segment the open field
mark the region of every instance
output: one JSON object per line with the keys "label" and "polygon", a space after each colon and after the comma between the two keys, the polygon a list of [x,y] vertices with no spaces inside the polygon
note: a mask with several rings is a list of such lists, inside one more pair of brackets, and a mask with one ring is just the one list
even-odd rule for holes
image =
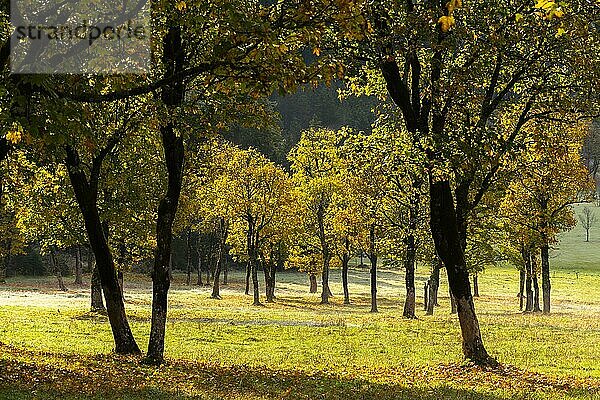
{"label": "open field", "polygon": [[[17,278],[0,287],[0,398],[133,398],[279,398],[488,399],[600,399],[600,281],[600,272],[585,266],[576,270],[562,266],[553,272],[553,315],[523,315],[518,309],[518,275],[514,267],[491,268],[480,276],[481,297],[475,301],[488,350],[506,367],[493,373],[462,365],[457,316],[450,315],[446,283],[440,288],[440,306],[432,318],[419,311],[419,320],[401,319],[403,272],[385,270],[380,273],[380,314],[369,314],[368,281],[367,270],[350,271],[352,306],[342,306],[340,278],[335,274],[332,289],[336,295],[331,306],[318,305],[318,295],[309,295],[306,275],[288,272],[278,275],[277,303],[253,308],[250,298],[242,294],[242,274],[233,274],[232,283],[223,289],[223,301],[209,299],[209,287],[185,287],[182,276],[176,276],[170,297],[171,303],[165,350],[170,363],[158,369],[141,365],[137,359],[124,359],[110,355],[112,344],[107,317],[88,313],[88,289],[71,286],[68,293],[56,292],[52,278]],[[141,348],[149,334],[150,294],[148,277],[126,273],[125,293],[130,321]],[[418,267],[417,288],[420,293],[427,272]]]}

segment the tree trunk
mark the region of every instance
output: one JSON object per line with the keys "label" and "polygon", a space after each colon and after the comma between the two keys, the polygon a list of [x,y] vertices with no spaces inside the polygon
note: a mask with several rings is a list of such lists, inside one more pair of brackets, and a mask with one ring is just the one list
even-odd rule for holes
{"label": "tree trunk", "polygon": [[245,295],[249,295],[249,287],[251,272],[251,266],[249,260],[246,265],[245,287]]}
{"label": "tree trunk", "polygon": [[[342,258],[342,272],[341,270],[342,278],[342,282],[344,297],[344,304],[350,304],[349,292],[348,285],[348,274],[349,256],[348,252],[345,252]],[[348,240],[345,241],[348,242]],[[315,284],[316,286],[316,281]]]}
{"label": "tree trunk", "polygon": [[[161,136],[167,174],[167,191],[158,206],[156,232],[157,239],[155,261],[152,274],[153,286],[152,315],[150,336],[147,355],[148,362],[157,364],[163,362],[164,352],[164,342],[167,312],[167,298],[171,280],[171,270],[170,266],[172,238],[172,228],[178,206],[182,184],[184,155],[183,134],[177,135],[173,121],[169,119],[167,123],[160,127]],[[185,54],[181,34],[181,27],[170,24],[163,42],[163,61],[165,69],[165,76],[169,77],[181,72],[184,68]],[[183,81],[179,79],[161,89],[161,101],[171,112],[183,102],[185,87]]]}
{"label": "tree trunk", "polygon": [[223,263],[223,285],[228,285],[228,263],[226,256]]}
{"label": "tree trunk", "polygon": [[310,293],[317,293],[318,289],[317,284],[317,279],[315,274],[311,273],[310,275],[309,273],[310,289]]}
{"label": "tree trunk", "polygon": [[435,306],[438,306],[438,294],[440,278],[440,270],[442,266],[441,260],[436,257],[436,261],[433,263],[429,281],[428,289],[428,293],[429,297],[427,302],[426,315],[433,315]]}
{"label": "tree trunk", "polygon": [[476,297],[480,297],[479,293],[478,280],[478,273],[475,273],[473,276],[473,286],[474,292],[473,296]]}
{"label": "tree trunk", "polygon": [[452,293],[450,286],[449,289],[449,296],[451,307],[451,314],[455,314],[458,312],[457,307],[457,303],[455,298]]}
{"label": "tree trunk", "polygon": [[543,304],[543,313],[546,314],[550,313],[551,307],[550,296],[551,288],[549,266],[549,247],[546,242],[541,248],[541,268],[542,282]]}
{"label": "tree trunk", "polygon": [[68,291],[68,290],[64,284],[61,271],[57,261],[56,258],[55,250],[51,250],[50,253],[50,258],[51,262],[52,270],[55,275],[57,279],[59,290],[64,291]]}
{"label": "tree trunk", "polygon": [[525,278],[525,270],[526,269],[522,268],[519,271],[520,282],[519,283],[519,305],[521,312],[523,309],[524,302],[523,300],[524,296]]}
{"label": "tree trunk", "polygon": [[471,292],[468,271],[465,264],[463,248],[458,233],[456,215],[449,180],[434,181],[430,171],[430,226],[437,253],[446,268],[451,292],[456,301],[463,342],[462,348],[464,356],[478,364],[495,364],[489,356],[484,346]]}
{"label": "tree trunk", "polygon": [[375,225],[371,223],[369,235],[370,239],[369,259],[371,264],[370,273],[370,279],[371,301],[371,308],[370,312],[374,313],[378,312],[377,301],[377,256],[375,248]]}
{"label": "tree trunk", "polygon": [[187,229],[186,238],[186,273],[187,271],[186,280],[186,285],[189,286],[191,285],[191,274],[192,270],[191,253],[192,249],[190,248],[192,247],[191,240],[191,232],[190,228]]}
{"label": "tree trunk", "polygon": [[117,277],[119,284],[120,291],[121,295],[123,298],[124,300],[124,276],[123,271],[118,271],[117,273]]}
{"label": "tree trunk", "polygon": [[257,306],[261,306],[259,290],[258,271],[256,259],[251,262],[252,277],[253,291],[253,305]]}
{"label": "tree trunk", "polygon": [[203,285],[202,276],[202,258],[201,251],[198,239],[197,246],[197,254],[198,258],[197,263],[197,283],[198,287]]}
{"label": "tree trunk", "polygon": [[534,312],[538,312],[542,311],[540,308],[540,296],[539,285],[537,276],[537,272],[534,270],[532,277],[533,289],[533,307],[532,311]]}
{"label": "tree trunk", "polygon": [[75,279],[74,284],[78,285],[82,285],[83,263],[81,250],[81,246],[77,244],[76,249],[76,254],[75,275]]}
{"label": "tree trunk", "polygon": [[274,302],[276,298],[275,296],[276,276],[277,269],[275,265],[274,265],[271,271],[270,278],[270,290],[268,294],[269,298],[270,298],[270,302]]}
{"label": "tree trunk", "polygon": [[222,216],[219,220],[220,226],[219,239],[219,243],[217,251],[217,260],[215,270],[215,276],[213,280],[213,290],[210,298],[217,299],[221,300],[220,291],[220,274],[222,267],[224,255],[225,245],[227,238],[227,228],[225,224],[225,220]]}
{"label": "tree trunk", "polygon": [[67,166],[70,179],[78,205],[82,213],[89,242],[95,258],[105,300],[109,320],[115,344],[115,352],[121,354],[135,354],[141,353],[132,333],[127,320],[125,309],[118,282],[114,262],[107,241],[99,215],[97,205],[98,183],[102,158],[94,157],[89,183],[82,166],[78,153],[73,147],[66,146],[67,157],[65,161]]}
{"label": "tree trunk", "polygon": [[94,266],[92,271],[91,282],[91,311],[96,312],[105,312],[106,310],[102,297],[102,287],[98,270],[97,266]]}
{"label": "tree trunk", "polygon": [[[404,265],[405,273],[405,279],[406,297],[403,312],[403,317],[411,319],[415,318],[416,297],[415,288],[415,260],[416,256],[415,241],[414,235],[411,232],[405,240],[406,246],[406,256]],[[417,227],[412,224],[411,225],[411,229]]]}
{"label": "tree trunk", "polygon": [[92,273],[94,268],[96,268],[94,259],[93,258],[93,253],[89,245],[86,247],[87,253],[87,271],[88,273]]}
{"label": "tree trunk", "polygon": [[423,307],[424,311],[427,311],[428,310],[429,292],[429,281],[426,281],[424,285],[423,296]]}

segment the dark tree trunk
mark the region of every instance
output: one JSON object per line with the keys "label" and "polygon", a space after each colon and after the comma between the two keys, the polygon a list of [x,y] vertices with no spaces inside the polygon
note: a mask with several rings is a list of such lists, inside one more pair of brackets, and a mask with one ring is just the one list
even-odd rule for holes
{"label": "dark tree trunk", "polygon": [[478,278],[478,273],[475,273],[473,276],[473,286],[474,292],[473,296],[475,297],[479,297],[480,295],[479,296]]}
{"label": "dark tree trunk", "polygon": [[197,261],[197,283],[198,287],[203,285],[202,276],[202,253],[200,245],[200,240],[198,237],[197,244],[197,250],[196,248],[198,260]]}
{"label": "dark tree trunk", "polygon": [[370,236],[370,240],[369,259],[371,264],[370,273],[370,280],[371,302],[371,308],[370,312],[374,313],[378,312],[377,301],[377,256],[375,248],[375,227],[372,223],[369,234]]}
{"label": "dark tree trunk", "polygon": [[259,289],[258,270],[258,264],[256,259],[254,259],[251,263],[252,274],[253,294],[253,305],[257,306],[261,306]]}
{"label": "dark tree trunk", "polygon": [[317,284],[317,279],[315,274],[311,273],[310,275],[309,273],[310,289],[310,293],[317,293],[318,289]]}
{"label": "dark tree trunk", "polygon": [[451,314],[455,314],[458,312],[457,307],[457,303],[455,298],[452,293],[451,288],[449,288],[449,296],[451,307]]}
{"label": "dark tree trunk", "polygon": [[187,271],[186,280],[186,285],[190,286],[191,284],[192,262],[192,253],[191,255],[192,250],[191,231],[188,227],[186,235],[186,273]]}
{"label": "dark tree trunk", "polygon": [[75,279],[74,284],[78,285],[82,285],[83,263],[81,250],[81,246],[77,244],[76,249],[76,254],[75,275]]}
{"label": "dark tree trunk", "polygon": [[223,285],[228,285],[228,262],[226,256],[225,259],[223,261]]}
{"label": "dark tree trunk", "polygon": [[423,296],[423,307],[424,311],[427,311],[428,310],[429,292],[429,281],[426,281],[424,285]]}
{"label": "dark tree trunk", "polygon": [[541,247],[541,267],[542,283],[543,305],[543,313],[546,314],[550,313],[551,308],[551,304],[550,297],[551,287],[549,267],[549,247],[547,243]]}
{"label": "dark tree trunk", "polygon": [[94,268],[96,268],[93,256],[93,253],[89,245],[86,247],[87,253],[87,271],[88,273],[92,273]]}
{"label": "dark tree trunk", "polygon": [[268,294],[268,301],[270,298],[270,302],[274,302],[276,298],[275,296],[276,276],[277,269],[274,265],[271,271],[270,278],[270,290]]}
{"label": "dark tree trunk", "polygon": [[224,259],[225,244],[227,239],[227,234],[228,234],[225,220],[222,216],[219,220],[220,227],[219,234],[219,244],[217,250],[217,260],[215,270],[215,276],[213,280],[213,290],[210,298],[217,299],[221,300],[220,291],[220,274],[222,267]]}
{"label": "dark tree trunk", "polygon": [[532,311],[537,312],[543,311],[540,308],[540,296],[539,285],[537,276],[537,272],[534,270],[532,277],[533,289],[533,307]]}
{"label": "dark tree trunk", "polygon": [[345,249],[344,253],[342,257],[342,270],[341,270],[344,299],[344,304],[350,304],[350,301],[348,285],[348,270],[350,257],[349,242],[348,237],[345,240]]}
{"label": "dark tree trunk", "polygon": [[246,265],[245,287],[245,295],[249,295],[249,288],[251,273],[251,265],[249,260]]}
{"label": "dark tree trunk", "polygon": [[322,283],[321,304],[329,304],[329,297],[331,297],[331,292],[329,286],[329,266],[331,257],[328,243],[326,239],[325,228],[325,220],[324,222],[325,211],[324,206],[320,203],[317,213],[317,220],[319,232],[319,238],[321,246],[322,258],[323,265],[322,266]]}
{"label": "dark tree trunk", "polygon": [[435,181],[430,172],[430,226],[435,245],[436,251],[446,268],[451,292],[456,301],[463,342],[463,353],[465,357],[479,364],[486,364],[493,363],[484,346],[476,314],[470,286],[468,271],[465,264],[463,248],[458,232],[456,216],[450,184],[448,180]]}
{"label": "dark tree trunk", "polygon": [[[405,274],[406,300],[405,298],[403,313],[403,317],[411,319],[415,318],[416,299],[415,286],[415,260],[416,256],[415,239],[414,235],[411,232],[405,240],[406,246],[406,256],[404,264]],[[410,229],[416,229],[416,220],[414,226],[411,225]]]}
{"label": "dark tree trunk", "polygon": [[91,311],[98,312],[105,312],[106,310],[102,297],[102,287],[98,270],[98,269],[95,265],[92,270],[91,283]]}
{"label": "dark tree trunk", "polygon": [[117,273],[117,277],[119,284],[120,291],[121,295],[123,298],[124,300],[124,275],[123,271],[118,271]]}
{"label": "dark tree trunk", "polygon": [[272,261],[266,262],[268,263],[263,263],[263,267],[265,279],[265,285],[266,303],[274,303],[274,284],[275,270],[275,266]]}
{"label": "dark tree trunk", "polygon": [[[156,237],[157,241],[154,267],[152,274],[153,286],[152,315],[150,337],[148,346],[147,359],[150,363],[162,363],[164,355],[164,342],[167,313],[167,298],[171,280],[171,262],[172,228],[178,206],[182,184],[184,155],[183,134],[177,135],[173,120],[169,120],[160,130],[167,174],[167,190],[158,207],[156,230]],[[170,25],[163,41],[163,62],[165,69],[165,76],[170,77],[179,73],[184,69],[185,53],[183,46],[180,26]],[[177,80],[162,88],[161,100],[170,112],[183,103],[185,88],[183,80]]]}
{"label": "dark tree trunk", "polygon": [[94,254],[105,300],[108,316],[112,331],[115,344],[115,352],[121,354],[135,354],[140,353],[128,323],[112,255],[108,246],[107,241],[99,215],[97,205],[98,183],[103,157],[108,153],[107,148],[94,158],[89,182],[83,170],[78,153],[73,147],[67,145],[66,149],[67,153],[66,162],[70,179],[78,205],[81,210],[90,246]]}
{"label": "dark tree trunk", "polygon": [[57,262],[56,257],[55,250],[51,250],[50,253],[50,259],[53,273],[54,273],[57,279],[58,286],[60,291],[68,291],[68,290],[64,284],[60,267]]}
{"label": "dark tree trunk", "polygon": [[525,273],[525,284],[526,298],[525,311],[528,312],[533,311],[534,297],[532,285],[532,280],[533,272],[531,260],[531,255],[529,250],[523,247],[521,251],[524,265]]}
{"label": "dark tree trunk", "polygon": [[441,260],[437,257],[436,260],[432,266],[432,269],[429,281],[428,289],[428,293],[429,297],[427,302],[426,315],[433,315],[435,306],[438,306],[438,294],[440,278],[440,270],[442,266]]}
{"label": "dark tree trunk", "polygon": [[521,268],[519,271],[519,295],[518,293],[519,299],[519,306],[521,311],[523,311],[524,301],[523,302],[524,297],[525,277],[525,268]]}

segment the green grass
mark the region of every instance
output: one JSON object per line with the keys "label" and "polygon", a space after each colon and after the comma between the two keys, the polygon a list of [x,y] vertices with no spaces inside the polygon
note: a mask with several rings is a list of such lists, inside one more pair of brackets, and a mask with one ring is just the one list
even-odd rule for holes
{"label": "green grass", "polygon": [[[111,355],[112,341],[106,316],[88,313],[88,289],[71,286],[68,293],[56,292],[52,278],[13,278],[0,288],[0,399],[64,398],[69,399],[191,399],[261,399],[265,398],[320,399],[600,399],[600,225],[592,231],[592,242],[585,244],[579,227],[563,235],[552,259],[552,315],[524,314],[518,310],[518,273],[513,266],[490,268],[480,275],[480,296],[475,303],[487,348],[504,366],[497,372],[461,365],[460,332],[456,315],[450,315],[445,278],[440,289],[440,304],[434,316],[425,316],[419,300],[417,321],[402,319],[403,272],[383,269],[379,277],[380,314],[369,314],[368,271],[355,269],[350,272],[352,305],[343,306],[338,273],[333,273],[333,305],[321,306],[317,294],[309,294],[306,275],[286,272],[278,275],[277,303],[253,308],[250,297],[242,295],[242,274],[232,274],[232,283],[223,289],[223,301],[209,299],[209,287],[186,287],[178,274],[171,290],[166,342],[167,365],[157,368],[143,366],[138,359]],[[132,328],[140,346],[145,347],[149,333],[150,283],[147,277],[126,273],[126,305]],[[420,294],[427,272],[422,266],[417,271],[417,287]]]}

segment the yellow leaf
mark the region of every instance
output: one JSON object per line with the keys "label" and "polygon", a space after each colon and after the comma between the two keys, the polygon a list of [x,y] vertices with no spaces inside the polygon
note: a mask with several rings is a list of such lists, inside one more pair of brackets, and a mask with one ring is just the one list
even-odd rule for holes
{"label": "yellow leaf", "polygon": [[450,30],[455,24],[455,20],[453,16],[442,16],[438,21],[441,27],[442,32],[446,32]]}
{"label": "yellow leaf", "polygon": [[320,48],[316,47],[313,50],[313,54],[316,54],[314,55],[319,56],[321,51]]}
{"label": "yellow leaf", "polygon": [[181,11],[187,7],[185,6],[187,6],[185,1],[180,1],[174,6],[180,11]]}
{"label": "yellow leaf", "polygon": [[515,21],[518,22],[522,21],[524,18],[523,14],[517,13],[515,16]]}

